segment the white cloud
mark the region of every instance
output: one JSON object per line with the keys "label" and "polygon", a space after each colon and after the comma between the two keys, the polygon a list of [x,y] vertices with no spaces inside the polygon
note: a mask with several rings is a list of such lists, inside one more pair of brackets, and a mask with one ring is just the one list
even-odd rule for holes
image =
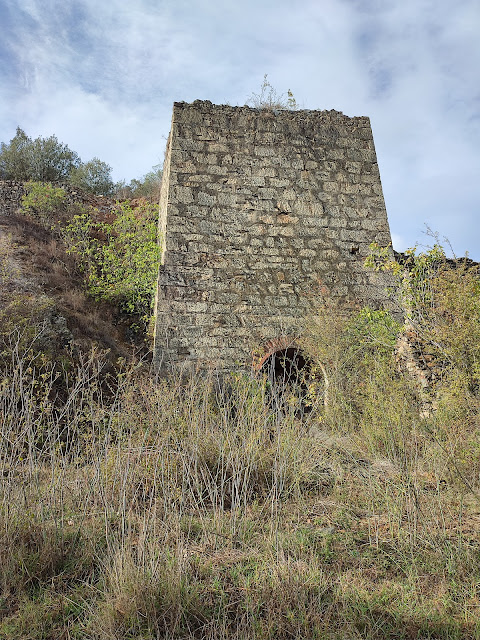
{"label": "white cloud", "polygon": [[460,252],[467,248],[480,260],[480,229],[476,222],[480,189],[478,178],[480,103],[479,81],[480,49],[477,44],[480,21],[479,0],[403,0],[304,0],[294,3],[287,0],[226,0],[220,4],[213,0],[111,0],[107,4],[93,0],[6,0],[1,10],[9,21],[0,50],[3,66],[0,106],[0,140],[10,140],[18,123],[30,136],[55,134],[86,159],[97,156],[114,166],[116,179],[138,177],[161,160],[174,100],[210,99],[215,102],[243,103],[260,86],[264,72],[281,92],[291,88],[299,103],[308,108],[336,108],[350,115],[367,115],[371,117],[392,233],[406,245],[414,244],[425,222],[455,240]]}

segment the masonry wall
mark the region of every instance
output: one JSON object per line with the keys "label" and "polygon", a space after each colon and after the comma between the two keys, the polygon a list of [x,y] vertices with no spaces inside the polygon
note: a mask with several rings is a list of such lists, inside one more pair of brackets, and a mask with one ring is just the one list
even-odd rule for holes
{"label": "masonry wall", "polygon": [[215,105],[198,100],[192,104],[175,103],[165,163],[161,197],[160,230],[164,240],[164,259],[160,269],[156,307],[155,358],[158,367],[167,368],[173,365],[216,366],[225,370],[252,363],[252,351],[291,340],[301,331],[303,317],[323,304],[334,302],[345,309],[366,304],[377,308],[387,305],[387,276],[367,271],[362,265],[372,241],[386,246],[391,240],[369,118],[363,117],[350,118],[336,111],[276,111]]}
{"label": "masonry wall", "polygon": [[[0,216],[5,215],[13,215],[22,207],[22,198],[27,192],[23,182],[10,180],[0,180]],[[60,187],[65,191],[66,197],[66,203],[71,205],[81,203],[87,205],[96,207],[103,211],[110,211],[116,202],[112,198],[94,195],[83,191],[67,183],[56,183],[55,186]]]}

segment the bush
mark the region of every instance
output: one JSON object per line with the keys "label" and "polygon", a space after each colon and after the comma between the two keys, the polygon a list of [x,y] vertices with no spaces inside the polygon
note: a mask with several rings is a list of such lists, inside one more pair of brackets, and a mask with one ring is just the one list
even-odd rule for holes
{"label": "bush", "polygon": [[112,223],[95,221],[89,213],[74,216],[72,223],[66,228],[65,236],[70,252],[76,255],[86,275],[88,291],[95,299],[118,303],[126,313],[141,315],[145,320],[150,316],[160,256],[160,250],[157,240],[157,207],[145,202],[134,209],[127,201],[118,205],[117,215]]}
{"label": "bush", "polygon": [[51,183],[46,183],[31,181],[24,184],[26,193],[22,198],[22,211],[41,222],[46,228],[52,228],[54,225],[54,214],[58,214],[64,209],[66,202],[66,193],[64,189],[58,187],[54,187]]}

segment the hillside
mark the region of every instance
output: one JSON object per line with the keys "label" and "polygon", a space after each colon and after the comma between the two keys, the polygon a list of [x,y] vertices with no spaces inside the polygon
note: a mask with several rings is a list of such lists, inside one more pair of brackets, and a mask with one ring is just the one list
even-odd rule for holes
{"label": "hillside", "polygon": [[[95,299],[88,295],[85,284],[85,277],[77,257],[68,251],[68,245],[55,228],[45,224],[38,216],[25,214],[19,207],[21,201],[11,183],[4,183],[0,205],[0,258],[2,266],[2,289],[0,293],[0,309],[4,310],[13,303],[17,308],[20,303],[24,306],[22,313],[30,314],[38,322],[46,324],[44,341],[50,341],[56,345],[87,353],[93,348],[109,353],[109,360],[130,357],[134,351],[145,353],[145,336],[131,329],[139,318],[127,314],[113,301]],[[98,197],[76,190],[68,193],[68,206],[75,207],[67,216],[63,207],[58,211],[57,216],[66,225],[74,215],[81,213],[85,207],[94,210],[100,221],[111,219],[115,206],[115,201],[104,197]],[[13,192],[14,197],[9,200],[7,195]]]}
{"label": "hillside", "polygon": [[[476,267],[459,261],[452,269],[439,246],[423,254],[410,253],[408,277],[398,262],[386,264],[380,249],[372,258],[372,268],[389,268],[396,272],[409,308],[407,327],[402,327],[386,312],[364,309],[347,318],[322,307],[304,321],[303,349],[311,364],[307,378],[288,380],[285,389],[239,370],[220,383],[217,373],[158,379],[134,353],[147,349],[138,314],[129,314],[125,301],[144,304],[112,280],[102,279],[97,260],[109,260],[119,268],[109,249],[122,249],[114,219],[138,220],[138,207],[82,217],[86,250],[96,250],[88,272],[84,256],[74,251],[59,230],[37,212],[2,215],[0,222],[1,279],[0,486],[0,638],[45,639],[269,638],[476,639],[480,632],[480,501],[479,410],[480,366],[480,290]],[[402,360],[398,342],[407,335],[434,373],[423,386]]]}

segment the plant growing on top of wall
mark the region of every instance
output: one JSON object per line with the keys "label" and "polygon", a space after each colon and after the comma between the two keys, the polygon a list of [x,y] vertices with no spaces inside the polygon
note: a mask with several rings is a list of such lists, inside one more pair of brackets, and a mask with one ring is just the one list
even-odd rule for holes
{"label": "plant growing on top of wall", "polygon": [[259,93],[252,92],[247,101],[247,105],[260,109],[277,110],[296,110],[298,107],[295,97],[289,88],[287,92],[287,95],[278,93],[268,80],[268,75],[265,73]]}

